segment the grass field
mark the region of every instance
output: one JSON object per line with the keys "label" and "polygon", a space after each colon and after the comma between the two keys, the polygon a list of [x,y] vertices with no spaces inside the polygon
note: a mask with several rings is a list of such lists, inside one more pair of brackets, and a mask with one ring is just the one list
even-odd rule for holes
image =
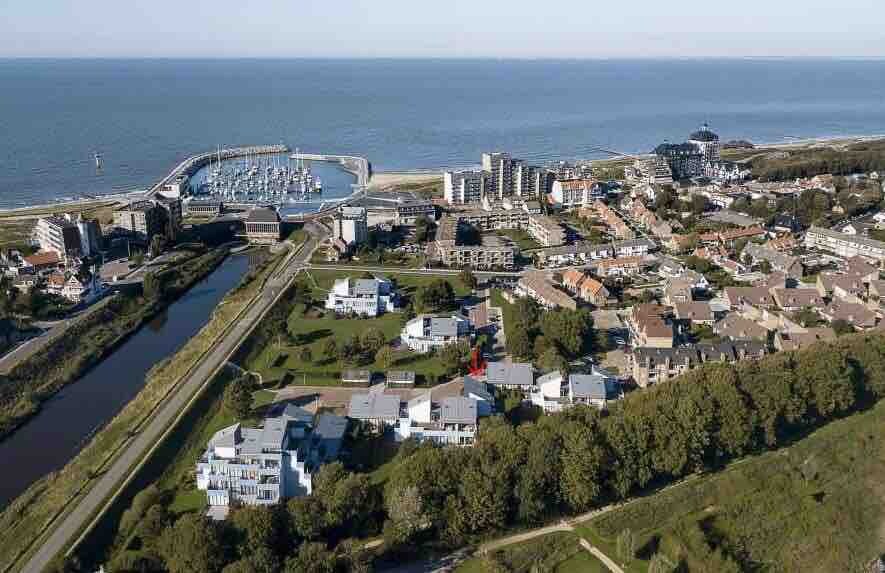
{"label": "grass field", "polygon": [[615,538],[623,529],[631,529],[639,536],[639,559],[629,566],[629,571],[646,572],[647,560],[658,550],[686,571],[856,571],[885,550],[885,530],[882,517],[885,504],[885,486],[880,478],[885,470],[885,446],[882,442],[885,419],[885,403],[870,410],[833,423],[787,448],[748,459],[714,475],[703,477],[599,517],[579,529],[579,533],[610,555],[615,555]]}
{"label": "grass field", "polygon": [[[290,344],[281,336],[275,339],[244,365],[246,369],[259,373],[267,386],[282,381],[288,374],[290,382],[324,386],[339,385],[342,366],[339,362],[323,356],[323,348],[329,338],[333,339],[339,347],[354,334],[359,334],[373,328],[382,332],[388,342],[398,337],[405,320],[403,313],[387,313],[375,318],[354,318],[336,317],[334,313],[321,310],[322,304],[336,279],[349,276],[356,277],[360,273],[333,271],[311,271],[309,282],[312,286],[313,308],[307,309],[302,305],[297,305],[288,316],[288,332],[303,342],[301,346],[309,348],[312,358],[310,362],[300,360],[299,352],[301,348]],[[437,358],[404,350],[394,352],[395,359],[391,369],[404,369],[414,371],[425,378],[443,376],[444,368]],[[434,276],[397,274],[391,277],[396,281],[398,291],[402,297],[411,297],[417,288],[439,278]],[[457,296],[465,296],[471,291],[458,277],[449,277]],[[379,372],[385,370],[374,361],[358,367]]]}

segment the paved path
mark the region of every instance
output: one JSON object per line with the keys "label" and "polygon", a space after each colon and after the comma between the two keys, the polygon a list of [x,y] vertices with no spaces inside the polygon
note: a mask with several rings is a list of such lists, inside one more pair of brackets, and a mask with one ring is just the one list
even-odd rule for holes
{"label": "paved path", "polygon": [[625,573],[623,569],[619,566],[610,558],[597,548],[593,546],[584,538],[580,538],[579,541],[580,545],[603,563],[608,569],[614,573]]}
{"label": "paved path", "polygon": [[76,506],[51,527],[52,531],[21,571],[28,573],[41,573],[53,558],[67,548],[74,547],[82,539],[84,528],[91,528],[98,520],[92,516],[99,515],[124,487],[185,412],[188,405],[194,401],[219,369],[223,367],[252,329],[272,306],[286,286],[299,273],[318,241],[312,236],[296,254],[290,254],[283,268],[268,280],[259,296],[251,302],[245,311],[216,344],[184,378],[154,413],[150,421],[134,437],[125,449],[109,466],[85,496],[76,502]]}

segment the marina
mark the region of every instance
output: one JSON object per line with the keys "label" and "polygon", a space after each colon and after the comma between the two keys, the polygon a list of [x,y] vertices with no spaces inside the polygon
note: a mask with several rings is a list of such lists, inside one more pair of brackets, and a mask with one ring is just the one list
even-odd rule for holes
{"label": "marina", "polygon": [[189,181],[193,199],[219,201],[226,205],[248,207],[260,206],[276,208],[283,216],[316,212],[346,199],[353,193],[356,182],[354,174],[337,162],[316,159],[315,155],[296,153],[248,154],[233,158],[216,157],[192,174]]}

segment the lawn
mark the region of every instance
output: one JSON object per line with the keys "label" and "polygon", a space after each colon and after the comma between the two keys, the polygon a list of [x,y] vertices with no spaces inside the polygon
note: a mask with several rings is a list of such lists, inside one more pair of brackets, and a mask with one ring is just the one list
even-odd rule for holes
{"label": "lawn", "polygon": [[499,236],[503,236],[509,238],[522,251],[541,248],[543,246],[535,240],[528,232],[522,229],[505,229],[503,230],[497,230],[495,233]]}
{"label": "lawn", "polygon": [[885,546],[882,517],[885,504],[885,487],[880,483],[885,466],[885,447],[882,443],[885,403],[870,410],[831,424],[789,447],[738,462],[718,474],[706,476],[633,503],[595,519],[579,529],[579,533],[613,556],[617,534],[627,528],[637,533],[640,559],[631,564],[629,571],[644,572],[651,554],[658,550],[689,572],[715,570],[791,571],[854,571],[880,554]]}
{"label": "lawn", "polygon": [[[323,348],[329,338],[334,340],[339,347],[354,334],[360,334],[371,328],[379,330],[389,343],[397,338],[405,322],[405,315],[401,313],[387,313],[375,318],[356,318],[336,317],[334,313],[321,310],[322,303],[335,279],[359,274],[334,271],[311,271],[313,307],[309,309],[297,304],[288,317],[287,326],[291,336],[302,341],[300,346],[291,345],[284,336],[277,337],[243,367],[261,374],[265,386],[280,382],[288,376],[288,382],[325,386],[340,384],[341,363],[324,356]],[[440,377],[446,372],[439,360],[431,355],[422,355],[404,349],[395,351],[393,364],[390,369],[414,370],[419,377]],[[410,297],[418,287],[439,279],[433,276],[396,274],[392,276],[402,297]],[[448,278],[458,296],[465,296],[471,290],[455,276]],[[385,370],[376,361],[357,367],[379,372]],[[310,362],[301,361],[299,354],[303,347],[309,348],[312,358]]]}

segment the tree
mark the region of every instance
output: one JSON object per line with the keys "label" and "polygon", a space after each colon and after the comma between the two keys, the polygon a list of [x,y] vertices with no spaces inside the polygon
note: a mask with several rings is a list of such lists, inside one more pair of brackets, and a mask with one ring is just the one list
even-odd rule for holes
{"label": "tree", "polygon": [[772,266],[769,260],[762,260],[759,264],[759,270],[764,274],[770,274],[772,271]]}
{"label": "tree", "polygon": [[696,194],[692,196],[691,205],[691,212],[695,215],[699,215],[703,214],[706,210],[708,205],[708,201],[706,197],[702,195]]}
{"label": "tree", "polygon": [[454,290],[451,284],[445,279],[436,279],[426,285],[422,286],[417,289],[414,302],[417,310],[421,312],[434,312],[451,309],[455,304],[455,299]]}
{"label": "tree", "polygon": [[323,346],[323,354],[326,359],[330,361],[336,360],[338,357],[338,348],[336,342],[332,337],[326,340]]}
{"label": "tree", "polygon": [[161,298],[163,294],[163,283],[153,270],[145,274],[142,288],[145,298],[152,300],[157,300]]}
{"label": "tree", "polygon": [[309,346],[305,345],[300,348],[298,355],[299,361],[305,364],[310,364],[312,361],[312,352]]}
{"label": "tree", "polygon": [[158,545],[159,551],[170,573],[213,573],[219,571],[223,563],[223,549],[216,526],[202,515],[194,514],[185,514],[176,521],[174,525],[166,528],[161,536]]}
{"label": "tree", "polygon": [[316,542],[309,542],[301,545],[296,556],[288,558],[285,565],[285,573],[333,573],[335,568],[335,557],[333,553],[327,550],[325,544]]}
{"label": "tree", "polygon": [[317,540],[322,534],[324,526],[324,521],[318,518],[324,511],[322,501],[316,496],[310,495],[290,499],[287,503],[287,508],[293,528],[300,537],[307,540]]}
{"label": "tree", "polygon": [[532,357],[533,346],[528,331],[524,328],[515,328],[508,333],[507,346],[510,352],[516,357],[526,359]]}
{"label": "tree", "polygon": [[247,418],[251,413],[253,400],[251,379],[247,376],[241,376],[230,382],[225,389],[223,397],[223,402],[225,409],[239,419]]}
{"label": "tree", "polygon": [[850,334],[854,332],[854,328],[850,323],[843,319],[837,319],[832,322],[830,326],[832,327],[837,336],[842,336],[846,334]]}
{"label": "tree", "polygon": [[362,350],[367,353],[373,355],[387,342],[386,337],[378,328],[370,327],[361,336],[360,341]]}
{"label": "tree", "polygon": [[459,276],[462,282],[471,289],[475,289],[478,285],[478,281],[472,270],[469,265],[464,267]]}
{"label": "tree", "polygon": [[621,561],[622,565],[625,565],[634,559],[636,551],[636,538],[631,529],[627,528],[622,530],[617,537],[617,553],[618,557]]}
{"label": "tree", "polygon": [[242,538],[242,542],[238,546],[241,557],[246,558],[264,548],[269,549],[274,552],[284,552],[287,535],[286,527],[279,507],[251,506],[245,506],[234,510],[230,517],[230,522]]}
{"label": "tree", "polygon": [[394,357],[393,350],[388,344],[379,348],[375,355],[375,360],[382,369],[387,370],[393,365]]}

